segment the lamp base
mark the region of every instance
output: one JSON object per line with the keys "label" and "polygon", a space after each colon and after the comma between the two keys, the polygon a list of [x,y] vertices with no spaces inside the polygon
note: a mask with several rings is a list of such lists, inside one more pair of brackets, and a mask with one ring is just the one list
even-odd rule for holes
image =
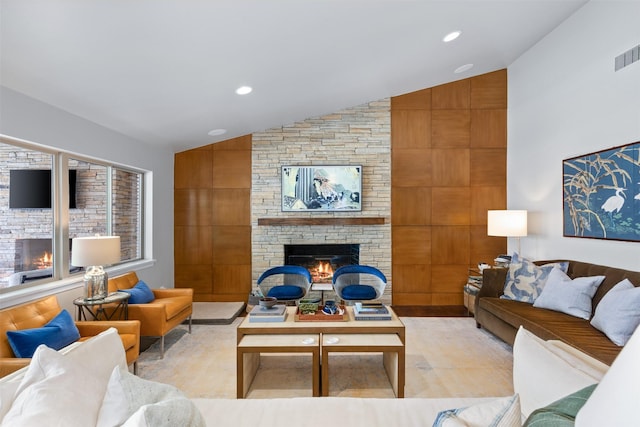
{"label": "lamp base", "polygon": [[84,276],[85,300],[97,300],[106,298],[108,294],[108,276],[102,266],[92,266],[87,268]]}

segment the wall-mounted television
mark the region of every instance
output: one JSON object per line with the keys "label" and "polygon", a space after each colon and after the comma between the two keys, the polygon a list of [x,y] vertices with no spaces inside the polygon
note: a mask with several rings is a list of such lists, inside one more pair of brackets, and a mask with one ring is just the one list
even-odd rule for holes
{"label": "wall-mounted television", "polygon": [[342,166],[330,165],[310,165],[308,166],[283,166],[281,171],[282,211],[290,212],[319,211],[362,211],[362,165],[346,165]]}
{"label": "wall-mounted television", "polygon": [[[10,182],[9,207],[16,209],[50,209],[52,204],[51,201],[52,190],[51,179],[51,170],[43,169],[21,169],[17,170],[10,170]],[[76,209],[76,170],[69,170],[69,209]]]}

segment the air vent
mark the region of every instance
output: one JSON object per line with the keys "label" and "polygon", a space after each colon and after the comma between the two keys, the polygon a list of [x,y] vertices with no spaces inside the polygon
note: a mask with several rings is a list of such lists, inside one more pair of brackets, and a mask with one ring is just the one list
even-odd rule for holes
{"label": "air vent", "polygon": [[623,53],[615,58],[615,72],[635,62],[640,60],[640,44]]}

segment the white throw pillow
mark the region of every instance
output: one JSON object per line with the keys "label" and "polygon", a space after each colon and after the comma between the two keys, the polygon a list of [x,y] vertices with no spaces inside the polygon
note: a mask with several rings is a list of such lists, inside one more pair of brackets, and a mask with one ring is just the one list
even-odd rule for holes
{"label": "white throw pillow", "polygon": [[78,427],[95,425],[103,391],[100,379],[94,376],[84,363],[77,363],[68,359],[63,354],[42,345],[37,348],[9,412],[5,415],[2,425],[15,427],[24,426],[57,426]]}
{"label": "white throw pillow", "polygon": [[114,427],[123,425],[140,426],[164,426],[199,427],[205,425],[200,413],[193,403],[179,390],[174,386],[142,379],[132,374],[128,370],[117,367],[113,369],[99,414],[96,427]]}
{"label": "white throw pillow", "polygon": [[593,319],[591,321],[592,326],[601,331],[614,343],[619,346],[624,346],[640,323],[640,287],[635,287],[628,279],[624,279],[607,292],[596,308]]}
{"label": "white throw pillow", "polygon": [[504,427],[521,427],[521,417],[519,399],[517,393],[516,395],[474,405],[467,407],[442,411],[437,416],[432,427],[458,427],[481,426]]}
{"label": "white throw pillow", "polygon": [[41,425],[80,426],[95,425],[113,366],[127,366],[121,339],[114,327],[84,342],[64,355],[43,345],[37,349],[16,391],[13,404],[3,420],[3,426],[26,426]]}
{"label": "white throw pillow", "polygon": [[640,369],[638,365],[640,358],[640,328],[638,328],[616,358],[607,373],[602,379],[585,404],[576,415],[575,427],[601,427],[605,426],[630,427],[639,425],[638,403],[640,402]]}
{"label": "white throw pillow", "polygon": [[572,279],[565,273],[559,269],[555,268],[549,274],[545,286],[540,295],[533,304],[534,307],[542,308],[557,311],[588,320],[590,319],[592,311],[592,299],[605,276],[600,276],[580,277]]}
{"label": "white throw pillow", "polygon": [[[563,352],[560,347],[547,343],[522,327],[517,332],[513,348],[513,378],[514,390],[520,397],[520,404],[523,417],[527,418],[534,410],[547,406],[553,402],[587,386],[596,383],[600,380],[601,375],[590,367],[589,369],[581,369],[581,364],[577,363],[575,355]],[[589,367],[594,365],[588,362]],[[588,360],[589,356],[584,356]]]}

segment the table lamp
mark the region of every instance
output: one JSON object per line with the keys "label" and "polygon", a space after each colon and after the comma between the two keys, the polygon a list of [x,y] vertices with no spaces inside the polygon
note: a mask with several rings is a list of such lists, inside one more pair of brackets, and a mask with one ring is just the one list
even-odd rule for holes
{"label": "table lamp", "polygon": [[520,236],[527,236],[527,210],[489,210],[487,220],[487,233],[489,236],[516,237],[518,244],[518,254],[520,254]]}
{"label": "table lamp", "polygon": [[85,300],[95,300],[105,298],[108,293],[107,273],[104,271],[103,266],[113,264],[120,261],[120,236],[101,236],[97,235],[89,237],[80,237],[72,239],[72,252],[71,265],[79,267],[85,267],[84,283],[85,287]]}

